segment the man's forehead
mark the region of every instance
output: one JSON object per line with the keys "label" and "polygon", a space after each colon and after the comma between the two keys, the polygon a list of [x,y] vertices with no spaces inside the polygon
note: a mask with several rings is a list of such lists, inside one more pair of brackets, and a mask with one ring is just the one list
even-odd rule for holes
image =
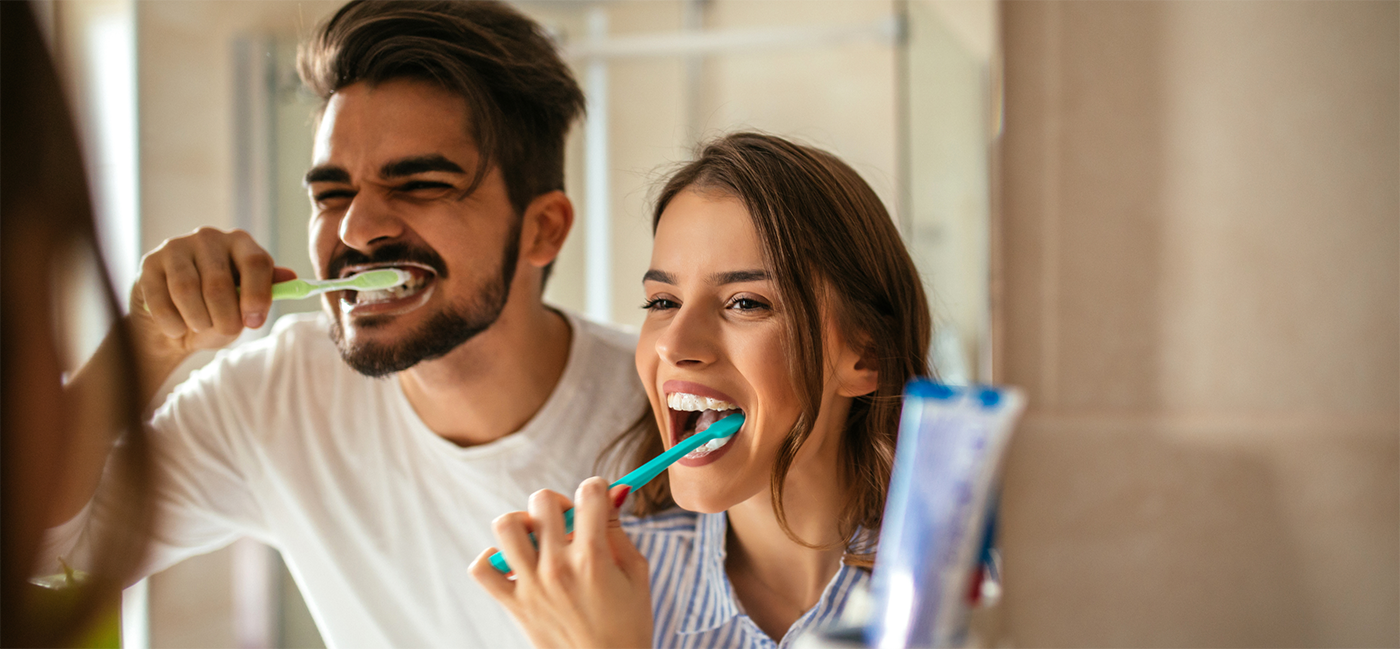
{"label": "man's forehead", "polygon": [[390,169],[392,164],[433,158],[450,161],[461,169],[473,168],[480,155],[468,129],[465,100],[429,83],[410,80],[395,80],[373,86],[360,82],[339,90],[330,97],[318,121],[313,148],[313,165],[343,168],[355,176]]}

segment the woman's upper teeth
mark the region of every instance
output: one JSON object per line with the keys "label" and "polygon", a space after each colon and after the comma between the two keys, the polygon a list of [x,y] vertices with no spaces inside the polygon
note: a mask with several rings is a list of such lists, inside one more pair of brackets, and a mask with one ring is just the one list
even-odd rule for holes
{"label": "woman's upper teeth", "polygon": [[686,393],[671,393],[667,395],[667,404],[672,410],[683,411],[696,411],[713,410],[720,411],[738,409],[736,405],[719,399]]}

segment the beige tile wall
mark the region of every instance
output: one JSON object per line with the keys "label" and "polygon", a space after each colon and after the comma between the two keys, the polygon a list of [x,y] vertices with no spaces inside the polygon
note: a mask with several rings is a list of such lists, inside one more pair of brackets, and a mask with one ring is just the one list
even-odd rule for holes
{"label": "beige tile wall", "polygon": [[1006,124],[1001,166],[1004,239],[1003,381],[1026,387],[1033,402],[1008,459],[1004,501],[1005,601],[1001,624],[1009,643],[1028,646],[1392,646],[1400,643],[1400,43],[1400,6],[1393,2],[1009,2],[1004,8]]}

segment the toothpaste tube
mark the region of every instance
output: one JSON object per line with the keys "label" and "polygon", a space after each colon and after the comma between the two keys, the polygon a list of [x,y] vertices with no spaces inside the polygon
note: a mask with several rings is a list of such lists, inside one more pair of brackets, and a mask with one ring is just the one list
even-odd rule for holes
{"label": "toothpaste tube", "polygon": [[1024,407],[1024,396],[1014,388],[954,387],[926,381],[914,381],[906,390],[899,438],[872,582],[875,615],[865,626],[866,645],[880,648],[957,646],[963,643],[967,626],[969,581],[979,563],[989,504],[1006,446],[1015,422]]}

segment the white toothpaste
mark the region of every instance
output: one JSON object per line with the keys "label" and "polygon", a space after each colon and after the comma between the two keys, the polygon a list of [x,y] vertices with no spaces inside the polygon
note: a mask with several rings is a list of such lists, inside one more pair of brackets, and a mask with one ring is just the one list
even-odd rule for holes
{"label": "white toothpaste", "polygon": [[[678,411],[699,412],[710,410],[723,412],[738,409],[735,404],[705,396],[677,392],[667,395],[667,403],[670,408]],[[693,459],[705,456],[724,446],[733,439],[733,435],[727,437],[711,440],[707,442],[685,456]]]}

